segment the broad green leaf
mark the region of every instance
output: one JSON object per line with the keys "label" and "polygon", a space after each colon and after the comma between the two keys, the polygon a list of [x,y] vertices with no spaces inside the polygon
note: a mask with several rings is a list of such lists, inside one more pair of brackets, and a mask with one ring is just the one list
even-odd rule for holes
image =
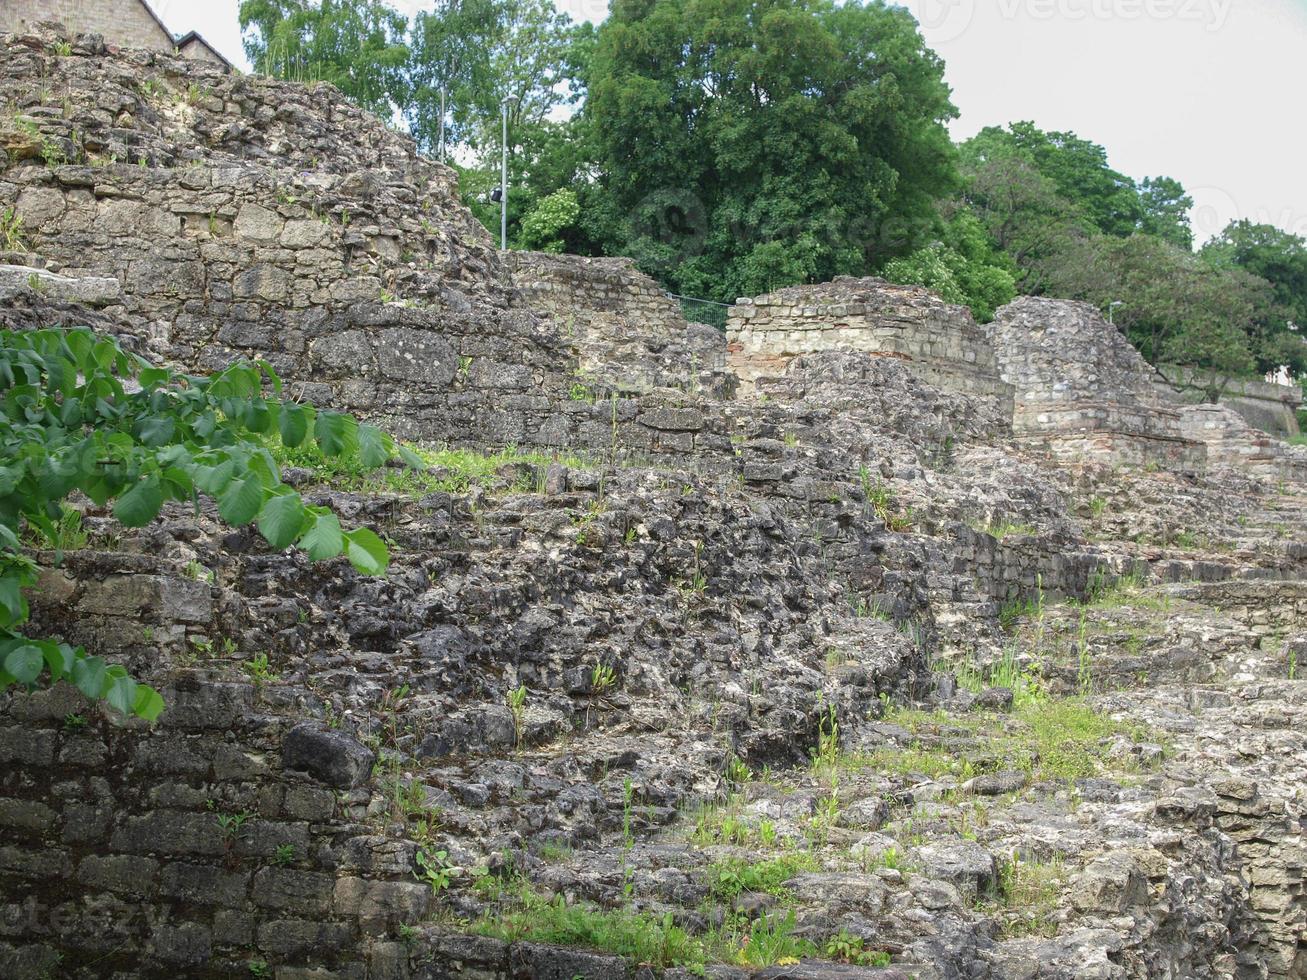
{"label": "broad green leaf", "polygon": [[374,469],[384,464],[391,456],[390,440],[380,429],[370,425],[360,425],[358,429],[358,441],[360,461],[365,468]]}
{"label": "broad green leaf", "polygon": [[204,492],[216,497],[224,492],[230,484],[235,474],[236,467],[233,460],[228,459],[216,465],[210,466],[201,465],[195,468],[194,480],[197,487]]}
{"label": "broad green leaf", "polygon": [[145,445],[153,447],[163,446],[169,443],[174,437],[176,426],[173,419],[165,416],[153,416],[142,419],[137,428],[137,437]]}
{"label": "broad green leaf", "polygon": [[102,659],[98,657],[84,657],[75,661],[72,672],[72,680],[75,685],[82,693],[91,698],[98,698],[102,696],[107,678],[107,669]]}
{"label": "broad green leaf", "polygon": [[219,512],[224,521],[234,526],[242,526],[254,520],[260,511],[264,500],[264,488],[257,476],[248,476],[242,480],[233,483],[219,498]]}
{"label": "broad green leaf", "polygon": [[157,516],[163,504],[163,492],[157,475],[151,474],[137,482],[116,501],[113,510],[114,516],[126,527],[141,527],[147,524]]}
{"label": "broad green leaf", "polygon": [[44,641],[40,645],[46,663],[50,670],[52,681],[57,681],[71,672],[76,659],[74,649],[67,644]]}
{"label": "broad green leaf", "polygon": [[270,498],[264,505],[258,517],[258,528],[271,547],[277,550],[285,549],[298,538],[303,529],[307,515],[299,495],[294,493],[287,493]]}
{"label": "broad green leaf", "polygon": [[357,442],[357,423],[351,417],[335,412],[324,411],[317,414],[314,429],[315,438],[323,453],[328,456],[340,456],[352,452]]}
{"label": "broad green leaf", "polygon": [[157,719],[163,710],[164,704],[162,697],[153,688],[139,683],[136,687],[135,699],[132,711],[135,715],[153,723]]}
{"label": "broad green leaf", "polygon": [[304,406],[289,404],[285,404],[281,407],[278,423],[280,436],[284,445],[290,448],[298,447],[303,443],[308,433],[312,418],[312,410]]}
{"label": "broad green leaf", "polygon": [[20,684],[32,684],[40,674],[45,662],[41,649],[33,644],[25,644],[9,652],[4,661],[4,669],[9,674]]}
{"label": "broad green leaf", "polygon": [[403,462],[411,469],[421,472],[425,472],[428,468],[426,463],[418,454],[408,447],[401,444],[398,447],[398,453]]}
{"label": "broad green leaf", "polygon": [[113,678],[110,683],[104,697],[113,708],[125,715],[132,714],[136,700],[136,682],[126,675]]}
{"label": "broad green leaf", "polygon": [[323,560],[338,556],[344,548],[344,541],[339,521],[335,514],[327,512],[313,515],[310,525],[299,541],[300,545],[314,561]]}
{"label": "broad green leaf", "polygon": [[345,533],[347,557],[356,570],[365,575],[383,575],[388,565],[389,558],[386,546],[374,532],[364,527]]}

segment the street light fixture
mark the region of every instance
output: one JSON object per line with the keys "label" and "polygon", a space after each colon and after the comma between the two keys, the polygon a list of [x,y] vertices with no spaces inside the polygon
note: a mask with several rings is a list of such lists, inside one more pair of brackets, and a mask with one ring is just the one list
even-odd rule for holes
{"label": "street light fixture", "polygon": [[507,225],[508,187],[508,109],[509,105],[518,101],[516,96],[508,95],[501,102],[502,129],[501,148],[501,179],[499,200],[501,205],[501,250],[507,250]]}
{"label": "street light fixture", "polygon": [[1125,305],[1124,301],[1112,301],[1109,305],[1109,324],[1114,326],[1114,312],[1116,308]]}

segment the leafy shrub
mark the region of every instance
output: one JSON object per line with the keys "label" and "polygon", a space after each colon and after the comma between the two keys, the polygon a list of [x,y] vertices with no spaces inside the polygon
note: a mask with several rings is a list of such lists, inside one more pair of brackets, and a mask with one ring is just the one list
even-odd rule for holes
{"label": "leafy shrub", "polygon": [[[312,443],[326,456],[356,456],[361,467],[379,467],[397,452],[389,436],[344,414],[264,397],[265,385],[280,395],[280,380],[267,363],[239,362],[210,377],[185,375],[158,367],[89,330],[0,331],[0,608],[0,688],[68,679],[89,697],[103,699],[120,712],[154,720],[164,708],[159,693],[129,677],[125,669],[64,643],[28,637],[19,631],[30,615],[24,591],[37,581],[37,564],[22,552],[22,536],[37,533],[54,546],[68,544],[71,532],[64,500],[76,490],[98,507],[109,507],[123,526],[142,527],[154,519],[168,500],[194,502],[203,494],[216,500],[220,516],[233,527],[254,524],[273,549],[298,544],[316,561],[344,554],[362,574],[382,575],[390,560],[384,543],[369,529],[344,530],[330,509],[308,505],[284,483],[264,440],[275,437],[288,448]],[[398,452],[413,466],[423,463],[402,446]]]}

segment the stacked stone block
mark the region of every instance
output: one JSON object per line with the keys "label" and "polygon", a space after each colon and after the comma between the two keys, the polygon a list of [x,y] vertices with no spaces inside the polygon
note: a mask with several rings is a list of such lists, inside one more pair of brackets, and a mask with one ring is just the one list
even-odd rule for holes
{"label": "stacked stone block", "polygon": [[922,287],[895,285],[879,279],[840,277],[827,284],[791,287],[758,297],[742,299],[730,311],[728,322],[728,361],[748,392],[757,378],[780,375],[789,361],[796,355],[834,350],[854,350],[903,359],[915,376],[942,391],[960,393],[988,401],[995,418],[1011,418],[1012,388],[1000,379],[990,344],[965,307],[949,305]]}
{"label": "stacked stone block", "polygon": [[1179,404],[1166,401],[1157,386],[1155,372],[1117,330],[1091,304],[1023,296],[1000,310],[987,328],[1003,379],[1016,387],[1013,432],[1023,444],[1041,447],[1066,460],[1082,459],[1200,473],[1205,467],[1204,447],[1184,434]]}

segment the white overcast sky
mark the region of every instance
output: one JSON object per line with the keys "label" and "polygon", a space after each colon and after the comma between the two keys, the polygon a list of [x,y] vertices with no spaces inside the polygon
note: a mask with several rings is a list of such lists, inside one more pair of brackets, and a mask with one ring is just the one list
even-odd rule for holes
{"label": "white overcast sky", "polygon": [[[985,126],[1030,118],[1044,129],[1071,130],[1106,147],[1113,167],[1137,179],[1163,174],[1179,179],[1195,198],[1194,228],[1202,241],[1236,217],[1274,224],[1297,234],[1307,234],[1307,132],[1300,110],[1307,87],[1307,0],[904,0],[921,23],[927,42],[943,57],[960,117],[952,126],[955,138],[965,138]],[[247,67],[240,44],[236,0],[153,0],[153,7],[175,33],[196,29],[234,62]],[[556,0],[559,7],[577,19],[601,20],[606,14],[607,0]],[[393,6],[409,15],[432,5],[421,0],[394,0]]]}

